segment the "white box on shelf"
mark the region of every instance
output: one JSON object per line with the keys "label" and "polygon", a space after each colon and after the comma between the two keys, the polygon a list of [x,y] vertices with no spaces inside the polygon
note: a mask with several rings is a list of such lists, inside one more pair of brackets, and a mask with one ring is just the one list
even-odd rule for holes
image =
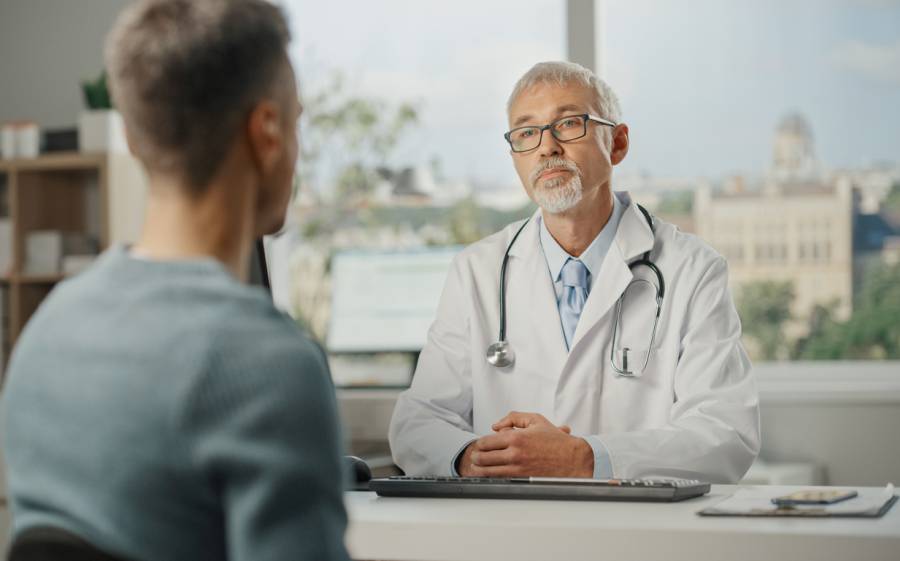
{"label": "white box on shelf", "polygon": [[114,110],[89,110],[81,113],[79,117],[79,150],[84,153],[91,152],[124,153],[128,151],[121,114]]}
{"label": "white box on shelf", "polygon": [[40,130],[38,125],[33,122],[21,122],[16,129],[16,141],[15,156],[18,158],[37,158],[40,152]]}
{"label": "white box on shelf", "polygon": [[15,158],[16,152],[16,129],[14,124],[10,123],[4,123],[0,129],[0,155],[6,159],[11,159]]}
{"label": "white box on shelf", "polygon": [[10,274],[12,265],[13,243],[12,221],[9,217],[0,218],[0,276],[6,276]]}
{"label": "white box on shelf", "polygon": [[63,253],[64,237],[63,232],[54,230],[28,232],[25,241],[25,262],[24,273],[32,275],[48,275],[59,274]]}

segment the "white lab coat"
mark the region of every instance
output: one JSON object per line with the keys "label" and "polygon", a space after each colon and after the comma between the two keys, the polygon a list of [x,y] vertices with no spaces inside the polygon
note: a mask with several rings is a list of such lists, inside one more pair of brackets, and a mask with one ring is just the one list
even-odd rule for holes
{"label": "white lab coat", "polygon": [[[540,243],[536,213],[511,249],[507,275],[507,337],[517,357],[514,366],[500,369],[485,362],[486,348],[499,337],[499,276],[502,257],[521,221],[468,247],[456,257],[446,280],[437,315],[420,356],[411,387],[399,397],[390,426],[390,442],[395,462],[410,475],[450,475],[452,461],[465,443],[491,432],[491,425],[511,411],[539,413],[556,425],[570,425],[573,435],[597,435],[609,451],[614,478],[683,477],[723,483],[738,482],[757,455],[760,445],[758,395],[748,359],[740,341],[741,327],[727,284],[726,261],[703,241],[655,218],[655,234],[626,192],[616,194],[626,206],[613,242],[600,268],[575,331],[570,351],[566,349],[554,288]],[[666,287],[655,343],[648,349],[655,308],[654,294],[639,283],[628,291],[620,327],[621,345],[632,349],[632,359],[651,353],[648,367],[638,378],[619,377],[611,367],[612,323],[616,301],[636,275],[656,283],[652,272],[644,266],[632,272],[627,265],[652,248],[651,258],[663,273]]]}

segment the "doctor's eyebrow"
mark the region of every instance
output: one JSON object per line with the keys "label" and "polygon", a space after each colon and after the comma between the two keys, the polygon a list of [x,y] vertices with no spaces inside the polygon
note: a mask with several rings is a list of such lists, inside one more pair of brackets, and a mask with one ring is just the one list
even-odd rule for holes
{"label": "doctor's eyebrow", "polygon": [[[580,106],[572,104],[566,104],[556,108],[555,114],[560,118],[565,113],[576,111],[577,112],[584,112],[585,110]],[[512,127],[514,128],[527,122],[534,118],[531,114],[526,114],[518,118],[512,123]]]}

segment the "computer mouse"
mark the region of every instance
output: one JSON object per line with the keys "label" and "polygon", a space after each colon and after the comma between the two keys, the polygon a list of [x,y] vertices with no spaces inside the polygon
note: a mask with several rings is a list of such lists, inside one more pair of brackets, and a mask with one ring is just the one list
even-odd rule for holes
{"label": "computer mouse", "polygon": [[371,471],[367,463],[362,459],[356,456],[348,455],[343,457],[344,459],[346,472],[351,480],[356,483],[365,483],[371,480],[372,476]]}

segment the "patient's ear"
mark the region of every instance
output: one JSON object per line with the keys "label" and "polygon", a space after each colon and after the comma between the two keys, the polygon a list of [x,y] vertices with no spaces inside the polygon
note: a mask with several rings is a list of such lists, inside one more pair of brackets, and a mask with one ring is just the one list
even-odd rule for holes
{"label": "patient's ear", "polygon": [[281,111],[275,103],[268,101],[262,101],[255,106],[250,113],[246,126],[250,156],[256,164],[261,174],[266,175],[270,174],[277,165],[284,147],[284,138],[281,125],[282,119]]}

